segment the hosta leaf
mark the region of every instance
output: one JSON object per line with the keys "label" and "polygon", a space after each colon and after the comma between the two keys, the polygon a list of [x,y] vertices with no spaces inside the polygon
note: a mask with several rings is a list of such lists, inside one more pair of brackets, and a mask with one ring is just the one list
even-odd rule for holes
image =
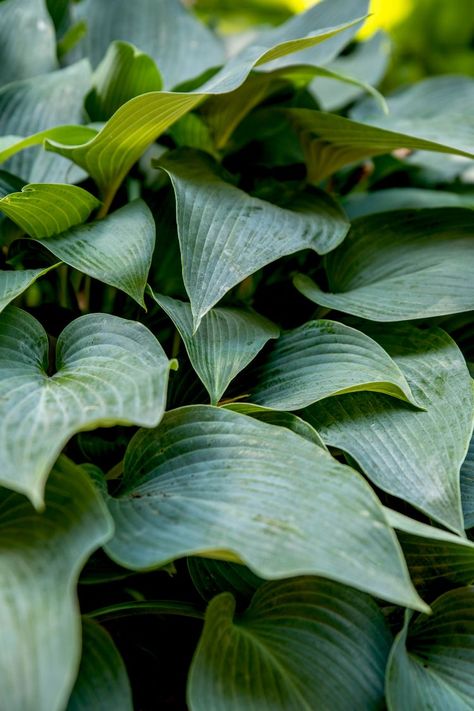
{"label": "hosta leaf", "polygon": [[[20,137],[28,136],[62,124],[81,124],[83,116],[83,99],[89,88],[91,79],[91,71],[88,61],[83,61],[63,69],[36,77],[12,83],[0,89],[0,135],[6,136],[10,135]],[[29,182],[73,182],[67,179],[68,173],[77,176],[77,169],[66,161],[51,156],[41,151],[33,150],[14,156],[5,167]],[[45,162],[48,166],[48,177],[44,180],[40,175]],[[5,160],[6,156],[1,155],[0,160]]]}
{"label": "hosta leaf", "polygon": [[130,99],[141,94],[152,91],[159,91],[162,87],[162,79],[154,61],[147,55],[140,51],[132,45],[122,41],[116,41],[111,44],[103,60],[94,73],[92,80],[93,87],[86,99],[85,105],[91,119],[95,121],[102,121],[107,119],[124,103]]}
{"label": "hosta leaf", "polygon": [[49,237],[64,231],[73,226],[83,223],[100,203],[95,197],[85,190],[76,186],[52,184],[29,184],[22,188],[20,192],[13,192],[0,199],[0,210],[16,223],[30,236],[40,238]]}
{"label": "hosta leaf", "polygon": [[1,85],[51,71],[57,67],[55,34],[54,27],[43,0],[3,0],[0,6],[0,64],[2,66]]}
{"label": "hosta leaf", "polygon": [[203,633],[192,664],[188,681],[188,697],[191,711],[285,711],[292,709],[327,711],[375,711],[383,706],[385,665],[390,649],[391,638],[382,614],[370,597],[334,582],[316,578],[300,578],[295,580],[267,583],[258,589],[248,610],[235,618],[235,602],[231,594],[224,593],[215,598],[208,607]]}
{"label": "hosta leaf", "polygon": [[230,402],[224,408],[253,417],[269,424],[285,427],[326,450],[326,446],[317,431],[307,422],[293,413],[274,410],[258,405],[250,403]]}
{"label": "hosta leaf", "polygon": [[395,640],[388,662],[386,688],[389,711],[402,711],[428,708],[434,711],[469,711],[473,708],[474,684],[474,587],[466,587],[447,592],[434,602],[431,616],[422,615],[413,620],[407,612],[404,628]]}
{"label": "hosta leaf", "polygon": [[474,583],[474,543],[465,538],[430,525],[424,524],[393,510],[385,509],[388,521],[395,528],[405,556],[413,582],[422,593],[432,588],[445,588]]}
{"label": "hosta leaf", "polygon": [[281,43],[275,47],[259,44],[245,48],[242,53],[232,59],[214,76],[194,93],[151,92],[130,100],[117,111],[97,135],[86,143],[73,146],[50,140],[46,142],[46,148],[70,159],[85,170],[96,182],[109,203],[112,199],[121,182],[132,166],[152,143],[178,119],[200,103],[205,96],[233,91],[245,81],[253,67],[295,51],[301,47],[312,46],[331,38],[349,26],[348,25],[311,32],[304,37]]}
{"label": "hosta leaf", "polygon": [[184,281],[191,303],[195,331],[203,317],[225,294],[228,290],[259,269],[281,257],[306,248],[325,253],[337,246],[345,237],[349,226],[344,215],[326,193],[308,191],[292,201],[290,209],[253,197],[219,177],[213,164],[207,156],[189,151],[178,151],[161,159],[159,165],[169,174],[175,192],[178,233],[182,257]]}
{"label": "hosta leaf", "polygon": [[84,19],[88,26],[88,31],[81,48],[95,66],[102,59],[111,42],[115,40],[126,40],[153,58],[163,75],[167,89],[198,75],[210,68],[220,66],[224,60],[224,51],[217,37],[203,24],[187,11],[180,0],[137,0],[132,4],[127,0],[115,0],[112,4],[107,0],[85,0],[78,7],[76,14],[78,19]]}
{"label": "hosta leaf", "polygon": [[400,369],[378,343],[360,331],[335,321],[321,320],[309,322],[280,336],[256,372],[256,385],[251,392],[250,401],[276,410],[297,410],[330,396],[362,390],[381,392],[416,404],[405,377]]}
{"label": "hosta leaf", "polygon": [[461,486],[462,500],[465,524],[466,528],[474,527],[474,434],[471,439],[468,451],[465,459],[461,468]]}
{"label": "hosta leaf", "polygon": [[127,711],[133,711],[132,695],[129,681],[124,663],[112,639],[105,629],[95,622],[87,618],[83,618],[82,625],[82,655],[79,674],[67,707],[67,711]]}
{"label": "hosta leaf", "polygon": [[[381,122],[377,127],[332,114],[302,108],[304,109],[287,109],[286,113],[299,135],[305,154],[309,181],[319,182],[344,166],[370,156],[382,155],[398,148],[421,149],[437,152],[473,157],[474,128],[470,123],[465,113],[451,115],[438,131],[434,129],[430,130],[429,124],[422,119],[416,127],[407,121],[391,124],[389,120]],[[466,137],[462,131],[458,134],[455,127],[464,124],[465,119],[467,123]],[[451,131],[444,130],[450,123]]]}
{"label": "hosta leaf", "polygon": [[0,648],[0,684],[2,691],[2,705],[9,711],[60,711],[64,708],[76,676],[80,657],[80,619],[75,589],[79,573],[90,554],[110,537],[113,528],[108,513],[88,477],[80,468],[63,458],[53,468],[46,488],[45,511],[39,515],[23,496],[0,488],[0,623],[3,643]]}
{"label": "hosta leaf", "polygon": [[190,406],[167,412],[159,429],[137,432],[130,444],[125,458],[123,484],[116,498],[108,498],[108,505],[116,523],[116,534],[107,547],[108,554],[121,565],[140,570],[162,565],[176,558],[197,554],[245,563],[254,572],[264,578],[279,578],[303,574],[320,574],[419,610],[423,605],[411,585],[392,529],[387,525],[381,506],[367,483],[353,470],[339,463],[320,447],[284,428],[270,425],[231,411],[209,406]]}
{"label": "hosta leaf", "polygon": [[257,354],[270,339],[278,337],[279,329],[269,321],[255,313],[233,308],[214,308],[205,315],[197,332],[193,336],[193,319],[190,304],[155,293],[154,298],[173,321],[182,338],[192,365],[208,391],[213,405],[218,402],[232,380]]}
{"label": "hosta leaf", "polygon": [[415,399],[426,411],[415,410],[412,406],[383,395],[368,393],[349,394],[318,403],[305,410],[305,417],[317,430],[327,444],[340,448],[351,455],[378,487],[406,501],[453,530],[462,532],[464,528],[461,506],[459,473],[471,436],[473,417],[473,395],[470,377],[463,356],[452,339],[440,329],[419,330],[409,326],[393,326],[374,331],[373,335],[392,357],[405,375]]}
{"label": "hosta leaf", "polygon": [[248,602],[257,588],[265,581],[257,576],[245,566],[235,563],[199,557],[192,557],[187,560],[188,569],[194,585],[199,593],[204,599],[209,601],[216,595],[223,592],[231,592],[238,600],[242,599]]}
{"label": "hosta leaf", "polygon": [[297,275],[295,285],[305,296],[321,305],[377,321],[397,321],[457,313],[474,309],[474,282],[472,278],[474,267],[473,231],[474,227],[474,211],[466,209],[435,209],[420,211],[402,211],[394,213],[373,215],[356,221],[348,237],[339,249],[327,257],[326,266],[330,292],[324,292],[308,277]]}
{"label": "hosta leaf", "polygon": [[31,269],[16,271],[8,271],[0,270],[0,312],[17,297],[21,294],[39,278],[55,267],[46,267],[48,268]]}
{"label": "hosta leaf", "polygon": [[142,200],[136,200],[115,211],[103,219],[73,228],[61,234],[43,241],[41,243],[59,259],[82,272],[103,282],[121,289],[144,307],[144,292],[149,271],[155,242],[155,224],[150,210]]}
{"label": "hosta leaf", "polygon": [[474,196],[439,190],[430,190],[418,188],[391,188],[368,193],[354,193],[344,200],[344,207],[349,217],[353,219],[363,216],[376,213],[397,210],[448,207],[474,207]]}
{"label": "hosta leaf", "polygon": [[[24,311],[11,307],[0,316],[0,484],[27,495],[36,507],[42,506],[44,485],[52,464],[69,438],[78,431],[121,423],[153,427],[160,421],[164,409],[169,362],[156,338],[141,324],[104,314],[86,315],[70,323],[59,337],[56,348],[56,363],[54,375],[48,375],[48,338],[40,323]],[[21,350],[18,346],[17,338],[21,338]]]}
{"label": "hosta leaf", "polygon": [[[390,39],[382,32],[378,32],[367,41],[358,44],[353,52],[348,55],[338,57],[326,67],[330,70],[376,86],[382,79],[387,67],[390,53]],[[356,86],[338,82],[322,77],[315,80],[311,85],[310,90],[316,97],[322,109],[326,111],[334,111],[343,107],[355,99],[362,93],[362,89]]]}

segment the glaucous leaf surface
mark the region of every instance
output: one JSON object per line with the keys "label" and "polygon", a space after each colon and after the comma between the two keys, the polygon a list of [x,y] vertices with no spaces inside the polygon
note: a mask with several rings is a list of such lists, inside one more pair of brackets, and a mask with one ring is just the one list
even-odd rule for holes
{"label": "glaucous leaf surface", "polygon": [[35,512],[27,498],[0,487],[0,622],[3,643],[0,647],[0,681],[3,707],[9,711],[61,711],[65,706],[76,677],[81,653],[80,615],[75,590],[79,574],[89,555],[109,538],[113,529],[107,510],[85,472],[63,457],[53,468],[46,487],[44,513]]}
{"label": "glaucous leaf surface", "polygon": [[326,264],[329,292],[324,292],[308,277],[301,275],[295,276],[295,286],[308,298],[321,305],[375,321],[402,321],[458,313],[474,309],[474,252],[473,245],[474,211],[467,209],[444,208],[422,211],[416,210],[366,216],[356,221],[342,246],[327,257]]}
{"label": "glaucous leaf surface", "polygon": [[346,217],[329,196],[321,191],[306,191],[292,201],[291,207],[283,207],[252,196],[220,177],[217,167],[206,155],[190,151],[176,151],[160,160],[159,165],[170,177],[176,197],[176,214],[185,286],[190,299],[193,316],[193,329],[197,330],[202,319],[215,304],[234,286],[259,269],[281,257],[306,248],[324,254],[336,247],[344,238],[349,227]]}
{"label": "glaucous leaf surface", "polygon": [[2,68],[0,83],[1,85],[52,71],[57,68],[56,49],[56,41],[54,27],[43,0],[4,0],[0,5],[0,64]]}
{"label": "glaucous leaf surface", "polygon": [[40,238],[50,237],[86,221],[92,211],[100,205],[100,201],[84,189],[73,185],[47,184],[28,184],[22,188],[20,192],[13,192],[0,199],[0,210],[23,229],[25,233],[33,237]]}
{"label": "glaucous leaf surface", "polygon": [[395,640],[388,663],[386,685],[388,711],[404,711],[408,709],[429,708],[435,711],[470,711],[474,694],[474,587],[470,586],[452,590],[444,594],[433,603],[431,616],[421,615],[413,619],[407,612],[404,627]]}
{"label": "glaucous leaf surface", "polygon": [[0,270],[0,313],[17,297],[25,291],[40,277],[46,274],[52,267],[47,268],[29,269],[16,271],[12,270]]}
{"label": "glaucous leaf surface", "polygon": [[319,574],[416,609],[424,607],[411,584],[393,530],[388,526],[381,506],[370,487],[356,471],[339,463],[320,447],[289,431],[228,410],[206,406],[189,406],[168,412],[158,429],[138,432],[131,441],[125,457],[123,482],[116,496],[106,498],[116,525],[116,533],[105,549],[118,564],[138,570],[161,566],[177,558],[197,554],[245,563],[255,573],[269,580],[303,574]]}
{"label": "glaucous leaf surface", "polygon": [[413,406],[383,395],[372,393],[350,394],[320,402],[305,410],[305,417],[319,432],[326,444],[340,448],[354,458],[366,474],[378,487],[406,501],[449,528],[458,532],[464,531],[460,487],[460,467],[465,457],[473,426],[473,394],[470,376],[463,356],[453,340],[443,330],[435,328],[424,330],[406,325],[375,329],[370,333],[392,357],[405,375],[415,399],[425,410],[417,410]]}
{"label": "glaucous leaf surface", "polygon": [[472,436],[466,456],[461,468],[461,484],[462,502],[466,529],[474,527],[474,435]]}
{"label": "glaucous leaf surface", "polygon": [[251,392],[250,401],[277,410],[299,410],[327,397],[361,390],[379,392],[416,404],[405,377],[400,369],[378,343],[362,332],[338,322],[327,320],[310,321],[291,331],[284,332],[271,347],[265,359],[255,372],[256,384]]}
{"label": "glaucous leaf surface", "polygon": [[67,231],[43,241],[42,244],[59,259],[80,271],[98,280],[122,290],[144,308],[144,294],[155,243],[155,223],[151,212],[144,201],[139,199],[132,202],[99,220],[72,228]]}
{"label": "glaucous leaf surface", "polygon": [[[0,484],[26,494],[38,509],[43,505],[43,491],[50,468],[69,438],[78,431],[119,424],[133,424],[150,427],[157,426],[164,411],[168,373],[170,364],[157,340],[143,324],[104,314],[90,314],[75,320],[64,329],[56,344],[56,361],[50,373],[48,337],[40,323],[25,311],[11,307],[0,315]],[[15,345],[21,333],[21,350]]]}
{"label": "glaucous leaf surface", "polygon": [[123,659],[108,632],[101,625],[86,617],[82,618],[82,653],[78,676],[67,706],[67,711],[129,711],[133,711],[132,695],[129,681]]}
{"label": "glaucous leaf surface", "polygon": [[381,612],[369,596],[337,583],[319,578],[297,578],[293,580],[268,583],[258,588],[248,609],[241,615],[235,616],[235,601],[230,593],[223,593],[212,600],[207,610],[204,630],[191,667],[188,683],[188,699],[192,711],[285,711],[289,709],[317,709],[323,711],[372,711],[383,706],[385,666],[390,649],[391,637]]}
{"label": "glaucous leaf surface", "polygon": [[204,316],[197,331],[193,335],[193,318],[190,304],[155,293],[154,298],[172,320],[180,334],[193,367],[209,393],[212,404],[217,404],[230,383],[242,369],[246,367],[269,340],[278,337],[279,330],[274,324],[254,312],[233,308],[213,308]]}

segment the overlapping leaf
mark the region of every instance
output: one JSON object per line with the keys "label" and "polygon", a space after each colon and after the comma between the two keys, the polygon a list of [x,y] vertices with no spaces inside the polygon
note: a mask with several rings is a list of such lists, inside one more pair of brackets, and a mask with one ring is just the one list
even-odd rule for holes
{"label": "overlapping leaf", "polygon": [[235,601],[230,593],[222,593],[211,602],[207,611],[204,630],[191,667],[188,684],[188,699],[192,711],[217,711],[224,708],[229,711],[285,711],[289,709],[316,709],[323,711],[344,711],[349,708],[366,711],[374,711],[383,705],[385,666],[390,647],[391,637],[381,612],[370,597],[339,584],[318,578],[298,578],[294,580],[266,584],[258,589],[248,610],[242,616],[235,616]]}
{"label": "overlapping leaf", "polygon": [[40,277],[46,274],[52,267],[47,268],[29,269],[16,271],[0,270],[0,312],[17,297],[25,291]]}
{"label": "overlapping leaf", "polygon": [[151,263],[155,242],[155,225],[152,214],[144,201],[136,200],[126,205],[103,219],[79,226],[43,241],[43,245],[59,259],[82,272],[92,277],[122,290],[144,307],[144,292]]}
{"label": "overlapping leaf", "polygon": [[255,388],[251,392],[250,401],[276,410],[298,410],[327,397],[360,390],[381,392],[416,404],[405,377],[399,368],[378,343],[360,331],[335,321],[321,320],[309,322],[280,336],[257,371]]}
{"label": "overlapping leaf", "polygon": [[396,210],[449,207],[474,207],[474,195],[437,190],[433,190],[418,188],[389,188],[368,193],[352,193],[344,202],[344,208],[351,219],[371,214]]}
{"label": "overlapping leaf", "polygon": [[0,199],[0,210],[16,223],[30,236],[40,238],[49,237],[60,233],[76,225],[82,224],[100,204],[96,198],[85,190],[76,186],[52,184],[29,184],[22,188],[20,192],[13,192]]}
{"label": "overlapping leaf", "polygon": [[421,211],[406,211],[368,216],[357,220],[343,245],[327,257],[326,268],[330,292],[324,292],[308,277],[297,275],[295,285],[305,296],[321,305],[377,321],[396,321],[423,318],[474,310],[474,284],[472,277],[474,266],[473,232],[474,224],[474,211],[467,209],[434,209]]}
{"label": "overlapping leaf", "polygon": [[471,436],[473,419],[473,396],[470,376],[462,354],[449,336],[439,329],[420,330],[409,326],[393,327],[375,330],[372,334],[393,358],[405,375],[415,399],[426,411],[417,410],[409,405],[383,395],[368,393],[349,394],[318,403],[305,410],[305,416],[321,435],[326,443],[340,448],[351,455],[378,487],[405,500],[453,530],[463,531],[464,527],[461,505],[459,474]]}
{"label": "overlapping leaf", "polygon": [[[2,485],[26,494],[37,508],[42,505],[45,480],[54,461],[69,438],[78,431],[117,424],[136,424],[153,428],[160,420],[164,409],[169,362],[156,338],[141,324],[104,314],[93,314],[82,317],[69,324],[59,338],[56,347],[55,374],[49,375],[48,351],[49,347],[47,335],[39,322],[26,312],[11,307],[0,316],[0,481]],[[16,345],[21,338],[21,349]]]}
{"label": "overlapping leaf", "polygon": [[290,207],[282,207],[249,195],[234,185],[220,178],[215,167],[207,156],[193,152],[178,151],[160,160],[160,166],[169,174],[175,192],[178,233],[182,258],[184,283],[190,299],[195,331],[205,315],[224,295],[228,290],[259,269],[281,257],[306,248],[325,253],[337,246],[345,237],[348,227],[347,219],[334,202],[325,193],[308,191],[293,200]]}
{"label": "overlapping leaf", "polygon": [[474,526],[474,436],[473,434],[466,457],[461,468],[461,484],[462,500],[465,524],[466,529]]}
{"label": "overlapping leaf", "polygon": [[9,711],[60,711],[64,708],[76,677],[80,656],[80,619],[75,591],[78,575],[89,555],[109,538],[112,532],[112,524],[106,509],[84,471],[62,458],[55,466],[48,481],[45,498],[46,510],[40,514],[34,511],[27,499],[16,493],[0,488],[0,621],[3,642],[0,648],[0,683],[2,691],[2,706]]}
{"label": "overlapping leaf", "polygon": [[240,309],[224,308],[213,309],[205,315],[197,332],[193,336],[193,319],[190,304],[157,294],[153,296],[173,321],[183,340],[191,363],[208,391],[213,405],[218,402],[232,380],[257,354],[269,339],[278,337],[279,329],[269,321],[255,313]]}
{"label": "overlapping leaf", "polygon": [[395,642],[388,661],[386,686],[389,711],[404,711],[408,709],[429,708],[433,711],[467,711],[471,709],[474,692],[474,587],[467,587],[449,591],[433,603],[433,616],[421,615],[414,620],[407,614],[404,627]]}
{"label": "overlapping leaf", "polygon": [[124,566],[139,570],[162,565],[176,558],[198,554],[245,562],[255,573],[265,578],[279,578],[303,574],[320,574],[420,610],[424,606],[411,585],[392,530],[387,524],[380,504],[363,478],[353,470],[339,463],[320,447],[284,428],[270,425],[231,411],[207,406],[190,406],[167,412],[159,429],[138,432],[130,443],[125,459],[123,484],[116,498],[107,497],[108,505],[116,524],[116,534],[106,548],[110,556]]}

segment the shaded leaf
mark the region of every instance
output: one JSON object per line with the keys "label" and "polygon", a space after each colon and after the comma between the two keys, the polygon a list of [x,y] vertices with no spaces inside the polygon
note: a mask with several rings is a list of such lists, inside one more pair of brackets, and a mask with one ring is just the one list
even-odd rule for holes
{"label": "shaded leaf", "polygon": [[85,190],[76,186],[53,184],[28,184],[22,188],[20,192],[13,192],[0,199],[0,210],[22,228],[28,235],[38,238],[50,237],[66,230],[71,227],[85,222],[93,210],[101,204],[95,197]]}
{"label": "shaded leaf", "polygon": [[473,395],[470,376],[462,354],[452,339],[440,329],[419,330],[409,326],[392,326],[388,328],[375,330],[371,333],[393,358],[404,374],[415,398],[425,411],[416,410],[409,405],[383,395],[368,393],[349,394],[318,403],[305,410],[305,418],[318,430],[326,444],[337,447],[350,454],[374,483],[383,490],[406,501],[449,528],[460,532],[464,529],[461,505],[459,473],[471,436],[473,420]]}
{"label": "shaded leaf", "polygon": [[150,431],[140,430],[131,441],[124,462],[124,478],[117,498],[107,497],[108,505],[116,524],[116,534],[105,549],[113,560],[126,567],[141,570],[160,566],[179,557],[197,555],[244,563],[256,574],[265,578],[279,578],[303,574],[320,574],[417,609],[425,607],[411,586],[393,531],[387,524],[381,507],[369,485],[352,469],[339,463],[320,447],[284,428],[270,425],[231,411],[209,406],[190,406],[168,412],[159,428]]}
{"label": "shaded leaf", "polygon": [[207,610],[204,630],[192,664],[188,681],[188,698],[192,711],[216,711],[224,708],[229,711],[285,711],[289,709],[317,709],[323,711],[344,711],[349,708],[359,711],[372,711],[383,706],[385,665],[390,649],[391,637],[381,612],[370,597],[334,582],[316,578],[300,578],[293,580],[266,584],[258,589],[248,610],[241,616],[235,618],[235,603],[231,594],[224,593],[213,599]]}
{"label": "shaded leaf", "polygon": [[53,267],[31,269],[12,271],[0,270],[0,313],[10,303],[27,289],[40,277],[50,271]]}
{"label": "shaded leaf", "polygon": [[474,283],[471,277],[474,269],[474,252],[473,245],[474,211],[466,209],[445,208],[420,211],[406,211],[368,216],[357,220],[343,245],[336,251],[327,257],[326,266],[330,292],[324,292],[308,277],[297,275],[294,285],[307,297],[318,304],[376,321],[396,321],[431,317],[474,310]]}
{"label": "shaded leaf", "polygon": [[212,404],[217,404],[230,383],[242,369],[246,367],[269,340],[278,336],[280,330],[268,320],[253,312],[232,308],[214,308],[205,315],[197,332],[193,336],[193,319],[190,305],[163,295],[153,294],[154,298],[172,320],[180,334],[193,367],[209,393]]}
{"label": "shaded leaf", "polygon": [[386,686],[389,711],[404,711],[408,709],[429,708],[433,711],[467,711],[471,709],[474,692],[473,672],[474,668],[474,587],[467,587],[454,590],[444,594],[434,602],[431,616],[421,615],[414,619],[407,613],[404,627],[395,641],[388,661]]}
{"label": "shaded leaf", "polygon": [[319,400],[332,396],[361,390],[380,392],[417,404],[403,373],[378,343],[362,332],[335,321],[320,320],[308,322],[297,328],[281,335],[269,351],[267,356],[256,372],[256,386],[252,390],[250,399],[255,403],[278,410],[296,410],[306,407]]}
{"label": "shaded leaf", "polygon": [[79,574],[89,555],[109,538],[112,532],[112,523],[107,511],[86,474],[68,460],[61,458],[51,472],[45,492],[45,511],[39,515],[23,496],[0,488],[0,621],[3,643],[0,648],[0,682],[2,690],[2,704],[10,711],[61,711],[64,707],[76,677],[80,656],[80,619],[75,590]]}
{"label": "shaded leaf", "polygon": [[95,622],[85,617],[82,622],[82,654],[78,677],[67,706],[67,711],[125,711],[133,711],[132,694],[124,663],[112,639],[105,629]]}
{"label": "shaded leaf", "polygon": [[322,192],[307,191],[292,201],[290,209],[253,197],[219,177],[217,169],[207,156],[189,151],[176,151],[160,160],[159,165],[169,174],[175,192],[178,233],[182,258],[184,282],[191,302],[194,330],[198,328],[203,317],[225,294],[228,290],[259,269],[281,257],[306,248],[325,253],[337,246],[345,237],[348,227],[345,216],[329,196]]}
{"label": "shaded leaf", "polygon": [[[56,363],[54,375],[48,375],[48,337],[42,326],[26,312],[11,307],[0,316],[0,484],[27,495],[36,507],[42,506],[45,481],[52,464],[70,437],[78,431],[119,424],[134,424],[153,427],[159,422],[164,410],[169,363],[158,341],[143,325],[106,314],[86,315],[70,323],[59,337],[56,348]],[[21,335],[21,351],[16,341]]]}
{"label": "shaded leaf", "polygon": [[461,468],[461,486],[462,500],[465,524],[466,529],[474,526],[474,434],[470,442],[466,457]]}
{"label": "shaded leaf", "polygon": [[192,557],[187,560],[188,569],[194,585],[201,596],[208,601],[221,592],[230,592],[238,599],[248,602],[257,588],[265,581],[257,576],[244,565],[199,557]]}
{"label": "shaded leaf", "polygon": [[344,200],[344,207],[350,218],[354,219],[363,216],[376,213],[397,210],[449,207],[474,207],[474,196],[439,190],[432,190],[417,188],[390,188],[367,193],[353,193]]}
{"label": "shaded leaf", "polygon": [[40,242],[60,260],[98,280],[122,290],[144,307],[144,294],[155,243],[155,224],[151,212],[143,200],[135,200],[104,218],[90,223],[73,228],[61,234]]}

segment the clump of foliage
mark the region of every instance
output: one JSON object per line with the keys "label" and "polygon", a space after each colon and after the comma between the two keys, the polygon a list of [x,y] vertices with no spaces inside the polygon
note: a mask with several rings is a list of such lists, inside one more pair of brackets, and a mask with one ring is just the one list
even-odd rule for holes
{"label": "clump of foliage", "polygon": [[382,98],[371,84],[381,80],[387,60],[387,39],[380,34],[361,45],[353,41],[368,11],[366,0],[327,0],[271,29],[255,34],[230,57],[217,36],[177,0],[48,0],[3,0],[0,4],[0,161],[1,258],[0,283],[0,706],[11,711],[188,708],[192,711],[429,709],[443,711],[474,708],[474,448],[470,443],[473,426],[474,194],[469,182],[474,154],[474,80],[461,76],[436,76]]}

